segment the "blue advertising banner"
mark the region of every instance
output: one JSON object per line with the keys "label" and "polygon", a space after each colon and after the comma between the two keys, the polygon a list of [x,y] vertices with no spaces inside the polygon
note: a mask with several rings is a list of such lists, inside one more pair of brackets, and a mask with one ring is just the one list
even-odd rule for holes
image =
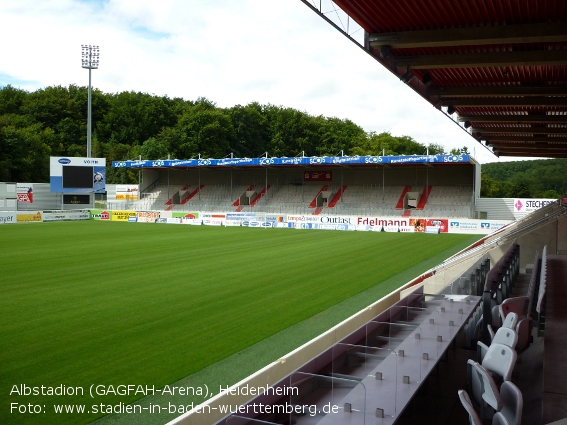
{"label": "blue advertising banner", "polygon": [[240,167],[251,166],[280,166],[293,165],[297,166],[330,165],[350,164],[354,165],[389,164],[409,164],[432,163],[470,163],[470,155],[417,155],[395,156],[364,156],[316,157],[294,157],[272,158],[234,158],[212,159],[166,160],[146,160],[116,161],[112,162],[112,168],[155,168],[196,167],[225,167],[236,166]]}

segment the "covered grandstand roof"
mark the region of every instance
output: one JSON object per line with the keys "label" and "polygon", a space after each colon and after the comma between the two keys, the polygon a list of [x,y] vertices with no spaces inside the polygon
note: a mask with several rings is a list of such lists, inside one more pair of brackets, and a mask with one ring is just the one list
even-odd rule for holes
{"label": "covered grandstand roof", "polygon": [[[365,32],[363,49],[437,108],[441,109],[458,122],[480,143],[490,148],[497,156],[548,157],[567,157],[567,2],[555,0],[477,0],[334,0],[335,4],[360,25]],[[326,19],[318,1],[301,0]],[[337,28],[348,36],[348,32],[333,24]]]}

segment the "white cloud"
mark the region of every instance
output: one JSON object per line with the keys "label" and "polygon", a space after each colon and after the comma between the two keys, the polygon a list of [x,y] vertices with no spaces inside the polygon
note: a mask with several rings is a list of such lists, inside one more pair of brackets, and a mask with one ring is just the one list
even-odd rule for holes
{"label": "white cloud", "polygon": [[105,1],[53,0],[3,0],[0,4],[0,38],[10,41],[0,43],[0,85],[10,84],[31,90],[50,85],[88,85],[88,72],[81,68],[81,44],[100,45],[100,67],[92,72],[93,86],[105,92],[138,91],[194,100],[202,95],[222,107],[254,102],[287,106],[316,115],[332,116],[351,120],[368,131],[388,131],[395,135],[409,135],[422,144],[439,143],[449,149],[465,146],[472,152],[474,147],[480,162],[497,159],[475,142],[458,126],[424,100],[300,1],[230,0],[201,1],[197,0],[113,0]]}

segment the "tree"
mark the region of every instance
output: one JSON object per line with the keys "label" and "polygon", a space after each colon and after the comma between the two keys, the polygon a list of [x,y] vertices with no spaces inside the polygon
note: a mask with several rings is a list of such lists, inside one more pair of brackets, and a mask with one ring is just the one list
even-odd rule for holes
{"label": "tree", "polygon": [[510,198],[528,198],[532,197],[531,192],[527,184],[522,180],[518,180],[513,182],[507,192],[506,196]]}
{"label": "tree", "polygon": [[223,110],[217,109],[211,109],[208,104],[198,104],[193,107],[185,111],[183,115],[172,129],[164,130],[160,135],[158,139],[169,147],[175,158],[190,158],[200,156],[207,158],[221,158],[229,153],[230,145],[234,138],[234,129],[229,116]]}
{"label": "tree", "polygon": [[151,137],[144,142],[140,149],[140,154],[143,159],[161,159],[167,157],[167,148],[164,143],[161,142],[155,138]]}
{"label": "tree", "polygon": [[428,151],[430,155],[441,155],[445,154],[445,150],[443,146],[439,144],[436,144],[432,143],[428,145]]}
{"label": "tree", "polygon": [[230,117],[234,131],[234,137],[231,141],[230,150],[236,157],[255,157],[269,150],[270,137],[267,119],[260,104],[254,102],[245,106],[237,105],[231,108],[227,111]]}
{"label": "tree", "polygon": [[29,93],[23,90],[14,88],[10,85],[7,85],[0,90],[0,115],[9,114],[20,114],[20,109]]}
{"label": "tree", "polygon": [[470,153],[467,147],[465,146],[461,147],[463,148],[457,148],[451,149],[450,154],[453,155],[459,155],[461,154],[466,155],[470,155]]}

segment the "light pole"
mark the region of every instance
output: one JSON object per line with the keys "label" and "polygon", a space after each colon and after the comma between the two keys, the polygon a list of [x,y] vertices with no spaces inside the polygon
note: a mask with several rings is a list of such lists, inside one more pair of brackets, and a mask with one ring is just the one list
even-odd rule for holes
{"label": "light pole", "polygon": [[89,70],[88,99],[87,126],[87,157],[91,158],[91,144],[92,108],[91,79],[91,69],[98,69],[99,61],[99,47],[90,45],[82,45],[82,68],[85,68]]}

